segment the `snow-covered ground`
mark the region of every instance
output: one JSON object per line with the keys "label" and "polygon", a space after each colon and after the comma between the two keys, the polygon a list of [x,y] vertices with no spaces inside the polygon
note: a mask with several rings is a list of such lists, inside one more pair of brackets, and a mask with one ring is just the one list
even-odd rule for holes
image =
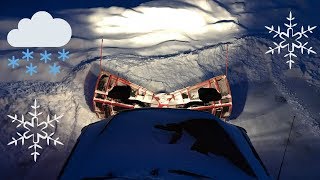
{"label": "snow-covered ground", "polygon": [[[226,47],[228,43],[229,61],[228,76],[233,97],[233,112],[229,122],[245,127],[255,147],[273,177],[277,176],[293,117],[295,119],[281,175],[281,179],[320,179],[320,173],[317,169],[319,160],[320,140],[319,118],[320,112],[320,62],[318,54],[302,54],[298,51],[293,68],[289,69],[283,54],[265,54],[269,46],[274,46],[272,36],[264,26],[281,25],[282,29],[290,10],[296,18],[299,27],[303,25],[317,25],[317,4],[313,1],[270,1],[262,3],[257,0],[239,2],[231,0],[219,1],[195,0],[160,0],[146,3],[130,10],[118,7],[83,9],[61,10],[53,13],[69,22],[73,30],[73,38],[64,48],[71,52],[70,60],[58,63],[63,67],[62,73],[55,77],[49,75],[44,64],[39,61],[39,54],[44,48],[30,48],[37,54],[33,63],[39,67],[39,73],[31,77],[25,73],[26,62],[22,62],[17,70],[7,69],[8,59],[12,56],[21,56],[24,49],[11,47],[6,41],[6,34],[17,26],[20,19],[13,17],[0,18],[0,115],[1,119],[0,124],[0,179],[32,179],[55,178],[80,133],[82,127],[98,120],[91,110],[92,93],[99,70],[99,48],[102,36],[104,40],[104,56],[103,65],[105,70],[109,71],[156,92],[163,91],[172,91],[225,73],[225,61]],[[6,146],[17,129],[6,115],[27,114],[36,97],[44,114],[65,114],[57,125],[55,137],[59,137],[64,146],[44,146],[40,157],[35,164],[26,145]],[[315,29],[313,34],[309,35],[308,46],[312,46],[314,51],[320,52],[319,30]],[[60,48],[45,49],[55,54]]]}

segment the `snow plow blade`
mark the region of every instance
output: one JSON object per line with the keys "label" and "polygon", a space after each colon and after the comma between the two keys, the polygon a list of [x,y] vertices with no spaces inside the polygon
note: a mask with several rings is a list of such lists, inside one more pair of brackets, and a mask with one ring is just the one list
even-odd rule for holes
{"label": "snow plow blade", "polygon": [[105,72],[101,72],[97,80],[94,93],[93,104],[94,110],[98,117],[99,118],[106,118],[119,112],[124,110],[138,108],[150,108],[154,107],[159,108],[184,108],[209,112],[218,117],[225,120],[230,116],[232,109],[232,97],[228,81],[225,75],[217,76],[193,86],[188,87],[169,93],[163,93],[155,94],[145,88],[130,82],[118,76]]}

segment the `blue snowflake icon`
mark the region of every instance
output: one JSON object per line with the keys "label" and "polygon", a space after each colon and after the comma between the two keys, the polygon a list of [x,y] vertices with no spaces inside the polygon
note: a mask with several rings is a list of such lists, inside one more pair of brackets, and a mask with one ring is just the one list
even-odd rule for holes
{"label": "blue snowflake icon", "polygon": [[7,60],[9,60],[9,62],[8,66],[11,66],[13,70],[16,66],[19,66],[19,62],[18,64],[19,59],[16,59],[15,56],[12,56],[12,58]]}
{"label": "blue snowflake icon", "polygon": [[62,61],[66,61],[64,60],[69,59],[69,53],[71,52],[67,51],[67,53],[64,48],[61,53],[60,51],[58,52],[60,56],[59,55],[58,59],[62,59]]}
{"label": "blue snowflake icon", "polygon": [[27,73],[31,76],[35,73],[37,73],[37,69],[36,71],[37,67],[38,66],[33,66],[33,65],[31,62],[29,66],[26,66],[27,70],[26,73]]}
{"label": "blue snowflake icon", "polygon": [[45,50],[45,52],[44,53],[40,53],[41,57],[40,61],[44,61],[46,64],[48,60],[51,60],[50,56],[53,54],[49,53]]}
{"label": "blue snowflake icon", "polygon": [[32,57],[33,51],[30,52],[30,50],[28,48],[25,53],[24,51],[22,52],[24,56],[22,58],[27,60],[25,61],[30,61],[28,60],[33,59],[33,55]]}
{"label": "blue snowflake icon", "polygon": [[59,72],[60,74],[60,66],[57,66],[55,62],[53,65],[54,66],[50,66],[49,64],[50,71],[49,69],[49,73],[54,75],[55,77]]}

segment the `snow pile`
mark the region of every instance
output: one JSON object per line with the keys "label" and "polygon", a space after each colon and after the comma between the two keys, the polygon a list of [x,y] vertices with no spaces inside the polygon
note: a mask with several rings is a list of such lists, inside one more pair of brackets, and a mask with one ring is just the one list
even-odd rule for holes
{"label": "snow pile", "polygon": [[[89,20],[93,31],[101,36],[106,38],[106,42],[105,46],[132,48],[147,48],[138,54],[140,55],[169,54],[179,51],[192,50],[196,47],[202,47],[205,45],[222,42],[241,34],[243,29],[236,22],[236,18],[223,8],[211,1],[206,1],[202,0],[194,4],[190,1],[155,1],[133,9],[127,10],[119,8],[101,9],[89,16]],[[110,14],[109,16],[105,14]]]}
{"label": "snow pile", "polygon": [[[70,59],[66,61],[61,61],[54,56],[61,48],[31,48],[34,53],[35,58],[33,62],[33,66],[37,66],[37,73],[35,77],[25,76],[26,67],[29,63],[22,60],[21,56],[23,49],[14,48],[17,51],[4,51],[7,49],[12,49],[9,44],[5,41],[0,44],[3,51],[0,63],[0,67],[6,67],[8,58],[14,56],[19,59],[19,67],[13,70],[14,75],[12,77],[12,69],[7,68],[3,68],[0,74],[0,80],[4,81],[21,80],[35,80],[52,81],[61,80],[71,72],[73,67],[79,63],[78,59],[81,60],[94,58],[98,56],[101,38],[104,38],[104,55],[130,54],[148,56],[152,56],[174,54],[224,42],[240,37],[244,33],[244,29],[237,23],[237,18],[229,13],[226,9],[214,2],[203,0],[196,2],[179,0],[177,1],[156,1],[147,3],[132,9],[126,9],[117,7],[105,8],[83,9],[64,10],[58,13],[57,17],[67,20],[71,25],[73,35],[71,41],[63,47],[70,52]],[[57,62],[61,67],[61,72],[57,78],[49,73],[47,66],[41,61],[39,61],[40,54],[46,51],[53,54],[49,63]],[[1,32],[8,32],[13,29],[16,29],[19,21],[15,19],[11,20],[0,21],[6,25]]]}
{"label": "snow pile", "polygon": [[[285,177],[312,175],[314,169],[310,168],[305,169],[295,162],[298,156],[312,164],[317,162],[316,154],[318,147],[316,142],[319,142],[319,129],[317,125],[318,114],[317,103],[305,97],[305,90],[312,96],[319,96],[319,86],[311,86],[306,80],[319,82],[316,77],[309,78],[315,72],[306,70],[304,74],[300,68],[288,69],[287,64],[280,60],[281,56],[271,56],[263,53],[272,42],[265,39],[253,37],[248,37],[243,39],[230,42],[229,49],[229,70],[228,77],[233,95],[233,105],[232,122],[240,125],[246,128],[263,160],[274,178],[276,176],[293,115],[293,113],[296,117],[293,133],[296,137],[291,142],[300,149],[310,149],[307,154],[304,150],[294,151],[295,155],[288,155],[286,162],[296,166],[285,166],[284,171],[288,173]],[[37,82],[28,82],[2,83],[1,88],[1,116],[5,117],[8,112],[20,114],[28,111],[33,99],[37,98],[42,107],[44,112],[55,114],[64,114],[64,118],[60,122],[56,130],[56,134],[65,145],[57,149],[50,147],[45,149],[35,165],[24,148],[10,147],[6,145],[14,133],[15,129],[8,120],[1,121],[3,127],[0,134],[4,134],[1,147],[5,156],[1,156],[2,162],[9,162],[11,168],[27,177],[42,177],[43,174],[38,172],[37,168],[41,168],[49,162],[57,164],[56,168],[43,169],[43,172],[53,177],[57,174],[64,160],[74,144],[82,127],[97,120],[94,113],[90,111],[93,88],[99,71],[98,58],[94,60],[86,60],[75,67],[68,77],[57,83]],[[225,69],[224,62],[225,46],[218,45],[200,51],[172,56],[148,58],[139,56],[128,56],[106,57],[106,69],[154,91],[170,91],[200,82],[213,76],[223,74]],[[301,56],[301,64],[305,63],[306,69],[312,69],[315,63],[319,68],[319,62],[307,63],[311,60]],[[291,83],[294,76],[296,83],[302,83],[304,91],[296,90],[296,86]],[[17,153],[27,154],[18,159],[14,158]],[[10,169],[3,177],[10,177]],[[291,169],[300,169],[294,175]],[[313,143],[312,147],[308,142],[312,139]],[[318,52],[320,46],[314,46]],[[27,164],[25,168],[21,168],[23,164]]]}
{"label": "snow pile", "polygon": [[[67,16],[71,19],[71,26],[79,27],[73,30],[74,39],[70,44],[70,48],[95,48],[100,46],[100,39],[104,37],[105,54],[132,54],[148,56],[175,54],[179,52],[190,50],[194,50],[198,48],[223,42],[239,37],[244,33],[244,29],[237,21],[237,17],[231,14],[216,2],[203,0],[196,1],[182,0],[175,0],[173,1],[163,0],[161,1],[152,1],[131,9],[126,9],[118,7],[74,10],[69,10],[59,13],[63,16]],[[73,14],[73,17],[69,17],[68,14]]]}
{"label": "snow pile", "polygon": [[[284,164],[282,178],[286,179],[299,178],[319,179],[319,174],[316,168],[320,158],[318,152],[320,148],[319,127],[319,102],[315,100],[320,98],[320,63],[319,58],[320,42],[316,35],[309,38],[309,44],[317,54],[298,55],[290,71],[282,54],[265,54],[273,44],[271,35],[267,35],[266,25],[282,25],[290,10],[294,9],[295,18],[312,17],[305,9],[316,5],[309,2],[286,2],[270,1],[263,3],[256,1],[235,2],[231,0],[221,1],[176,1],[156,1],[143,4],[133,9],[111,8],[78,9],[66,10],[56,13],[62,18],[68,21],[73,29],[73,38],[64,48],[71,53],[70,59],[59,63],[63,68],[62,72],[56,77],[48,75],[45,63],[40,63],[39,56],[45,49],[39,48],[30,49],[38,55],[32,61],[39,69],[38,75],[30,76],[25,73],[27,62],[21,62],[20,66],[13,71],[7,67],[9,57],[21,55],[24,49],[11,48],[3,37],[0,43],[0,114],[1,120],[0,161],[1,179],[21,179],[22,175],[26,179],[50,177],[54,179],[76,140],[82,127],[97,120],[91,110],[93,89],[99,70],[99,49],[101,36],[105,38],[103,63],[105,69],[153,91],[172,91],[225,73],[226,42],[229,44],[229,61],[228,78],[230,82],[233,99],[232,123],[239,124],[247,129],[249,135],[272,176],[276,177],[293,116],[296,116],[286,158]],[[7,146],[16,130],[7,117],[7,114],[20,114],[29,112],[34,99],[37,99],[45,114],[65,114],[56,129],[56,134],[65,145],[56,148],[49,146],[44,148],[38,162],[35,163],[23,146]],[[16,28],[19,19],[9,18],[1,21],[0,36],[5,37],[10,30]],[[316,25],[313,18],[305,18],[303,24]],[[49,52],[56,52],[62,49],[48,48]],[[269,10],[277,7],[278,11]],[[306,168],[304,164],[311,165]],[[173,11],[178,14],[173,16]],[[131,23],[134,19],[136,23]]]}

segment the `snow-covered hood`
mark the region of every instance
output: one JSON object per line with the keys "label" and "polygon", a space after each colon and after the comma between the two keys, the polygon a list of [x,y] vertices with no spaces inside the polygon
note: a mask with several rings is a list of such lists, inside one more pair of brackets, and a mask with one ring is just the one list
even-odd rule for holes
{"label": "snow-covered hood", "polygon": [[[191,178],[245,179],[252,178],[225,157],[213,154],[209,152],[208,155],[200,153],[191,149],[195,147],[193,134],[183,133],[180,139],[175,143],[169,143],[171,136],[176,136],[173,134],[154,127],[168,124],[169,126],[173,123],[179,124],[191,119],[206,119],[213,122],[217,122],[229,135],[250,165],[253,170],[255,175],[260,179],[264,179],[268,178],[267,174],[259,161],[254,155],[249,145],[240,129],[233,125],[225,123],[208,113],[188,110],[168,109],[153,109],[147,109],[131,110],[122,112],[110,119],[104,120],[87,126],[83,131],[63,171],[62,179],[72,179],[100,177],[157,178],[171,179],[182,178]],[[229,143],[225,141],[221,144],[214,144],[218,146]],[[158,175],[151,175],[155,170]]]}

